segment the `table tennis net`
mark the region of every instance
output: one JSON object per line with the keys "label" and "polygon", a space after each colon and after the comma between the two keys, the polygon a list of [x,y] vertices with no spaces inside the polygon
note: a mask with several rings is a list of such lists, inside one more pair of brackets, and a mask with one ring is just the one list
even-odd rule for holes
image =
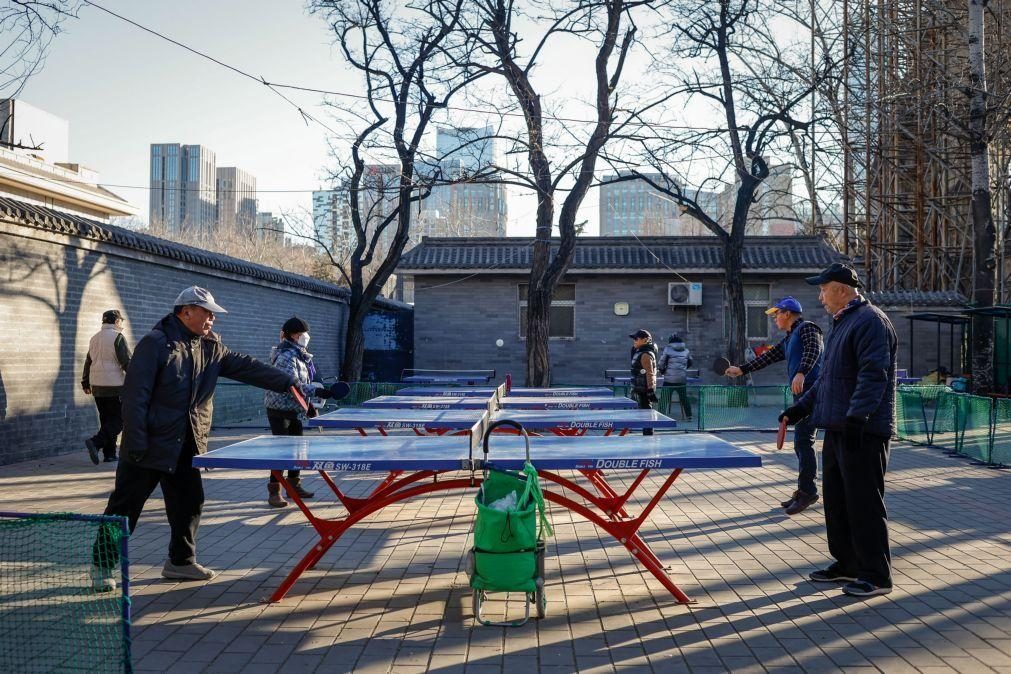
{"label": "table tennis net", "polygon": [[[130,672],[130,597],[121,580],[127,560],[126,551],[127,530],[125,518],[64,514],[0,513],[0,672]],[[92,569],[96,561],[109,570],[116,583],[116,590],[100,592],[93,588]],[[95,546],[96,539],[103,528],[104,546]]]}

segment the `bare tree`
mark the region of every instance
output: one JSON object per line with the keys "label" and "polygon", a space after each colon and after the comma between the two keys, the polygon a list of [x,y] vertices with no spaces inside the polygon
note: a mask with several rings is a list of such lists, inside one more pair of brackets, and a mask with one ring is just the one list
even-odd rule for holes
{"label": "bare tree", "polygon": [[[974,252],[973,299],[976,308],[991,307],[994,301],[996,261],[996,237],[991,205],[990,163],[988,117],[988,91],[984,58],[985,12],[989,0],[968,0],[968,28],[969,84],[967,94],[969,98],[968,125],[972,191],[971,210]],[[987,392],[993,391],[993,318],[984,315],[974,317],[972,328],[972,362],[973,390]]]}
{"label": "bare tree", "polygon": [[[576,243],[578,210],[592,184],[599,154],[614,132],[623,74],[629,50],[636,41],[636,27],[631,15],[636,7],[653,4],[650,0],[579,0],[556,7],[549,2],[530,2],[518,8],[512,0],[474,0],[468,31],[483,60],[466,65],[503,77],[525,123],[525,138],[516,141],[528,158],[525,172],[501,167],[510,180],[535,192],[537,200],[535,239],[531,255],[526,332],[526,385],[531,386],[550,386],[549,323],[552,294],[572,261]],[[596,116],[585,137],[578,138],[575,128],[567,129],[576,153],[552,167],[551,145],[545,126],[544,101],[532,75],[547,45],[555,39],[572,38],[589,41],[595,48],[593,66],[595,85],[593,105]],[[529,55],[520,54],[521,37],[515,24],[532,18],[545,27]],[[552,234],[555,223],[556,196],[563,184],[567,189],[556,223],[561,238],[553,251]]]}
{"label": "bare tree", "polygon": [[[146,233],[171,241],[203,250],[211,251],[246,261],[288,272],[308,276],[329,282],[337,281],[327,259],[322,252],[312,246],[300,245],[285,245],[283,228],[263,227],[255,230],[233,227],[184,226],[177,228],[170,228],[154,220],[146,229]],[[114,224],[136,230],[142,230],[138,219],[124,219]]]}
{"label": "bare tree", "polygon": [[[30,77],[41,69],[52,41],[62,30],[62,23],[69,18],[76,18],[82,0],[0,0],[0,76],[0,100],[16,98],[20,94]],[[9,126],[12,120],[9,112],[6,118],[0,119],[0,146],[36,150],[41,149],[31,138],[27,144],[9,136]]]}
{"label": "bare tree", "polygon": [[[797,78],[798,58],[807,63],[806,57],[781,45],[782,35],[790,34],[789,17],[778,14],[774,0],[683,0],[668,6],[671,48],[657,57],[657,66],[684,99],[685,108],[712,111],[712,124],[696,124],[690,129],[672,129],[654,123],[652,132],[628,135],[607,157],[610,165],[627,170],[613,181],[643,179],[681,205],[685,214],[703,225],[722,242],[729,330],[728,356],[734,363],[743,361],[747,347],[746,320],[742,274],[743,245],[753,208],[778,157],[789,156],[791,134],[803,133],[812,124],[812,111],[804,106],[812,91],[834,76],[835,68],[827,53],[809,77]],[[733,198],[724,219],[720,217],[717,189],[732,184]],[[774,15],[779,22],[775,29],[771,26]],[[667,63],[688,65],[671,67]]]}
{"label": "bare tree", "polygon": [[[364,349],[363,321],[394,271],[409,240],[411,222],[417,203],[427,197],[440,176],[419,175],[418,166],[424,155],[420,147],[435,113],[445,108],[455,94],[482,74],[456,65],[460,57],[451,55],[464,46],[458,28],[466,0],[425,0],[397,7],[383,0],[314,0],[309,7],[329,21],[345,60],[363,77],[363,103],[358,106],[340,104],[341,123],[347,126],[351,164],[333,176],[335,185],[347,194],[348,220],[353,239],[347,243],[347,255],[342,257],[324,232],[316,235],[351,291],[342,378],[351,382],[360,379]],[[369,163],[369,156],[380,156],[383,162]]]}

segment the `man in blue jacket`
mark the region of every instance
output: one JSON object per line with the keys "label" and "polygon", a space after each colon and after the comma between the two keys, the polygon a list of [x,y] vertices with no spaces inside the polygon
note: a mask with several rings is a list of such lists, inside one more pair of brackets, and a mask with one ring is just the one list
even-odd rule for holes
{"label": "man in blue jacket", "polygon": [[888,317],[859,294],[860,283],[854,268],[836,262],[818,275],[805,280],[820,287],[819,300],[833,319],[826,343],[820,375],[817,384],[782,414],[791,424],[810,416],[815,426],[826,430],[823,445],[823,495],[829,552],[835,560],[828,568],[810,573],[811,581],[832,583],[845,582],[843,593],[863,598],[891,592],[892,584],[884,489],[890,438],[894,430],[896,335]]}
{"label": "man in blue jacket", "polygon": [[[801,303],[791,296],[786,296],[765,312],[773,317],[777,328],[786,333],[781,341],[760,356],[740,366],[732,366],[726,369],[726,375],[737,377],[760,370],[779,361],[786,361],[789,380],[795,402],[818,381],[823,349],[822,330],[814,323],[803,319]],[[809,418],[797,422],[794,431],[794,448],[799,464],[798,487],[788,499],[780,504],[790,516],[796,515],[818,501],[819,497],[816,483],[817,461],[814,444],[817,431]]]}

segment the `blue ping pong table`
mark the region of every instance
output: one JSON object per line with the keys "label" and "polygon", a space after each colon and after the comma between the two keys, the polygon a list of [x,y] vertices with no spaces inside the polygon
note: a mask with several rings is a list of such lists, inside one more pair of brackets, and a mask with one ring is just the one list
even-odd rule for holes
{"label": "blue ping pong table", "polygon": [[[481,410],[456,409],[440,410],[394,408],[344,408],[306,420],[305,426],[323,429],[356,430],[363,436],[373,429],[384,435],[391,431],[411,430],[418,434],[440,434],[469,431],[485,413]],[[590,431],[603,431],[609,435],[617,431],[620,435],[645,429],[668,430],[678,429],[678,422],[654,410],[638,409],[619,410],[500,410],[491,414],[490,420],[510,419],[521,423],[528,432],[548,432],[558,435],[584,435]]]}
{"label": "blue ping pong table", "polygon": [[495,376],[495,370],[448,370],[426,369],[407,369],[402,372],[401,381],[406,383],[423,384],[446,384],[475,385],[488,384]]}
{"label": "blue ping pong table", "polygon": [[[539,397],[519,397],[507,396],[499,399],[498,404],[501,408],[506,409],[604,410],[633,409],[637,407],[636,403],[630,399],[616,396],[604,397],[563,397],[559,398]],[[454,409],[458,410],[477,409],[487,409],[489,400],[478,397],[463,397],[457,398],[436,396],[426,397],[387,395],[374,398],[363,402],[362,407],[374,407],[420,409]]]}
{"label": "blue ping pong table", "polygon": [[[482,433],[479,426],[470,436],[426,437],[407,436],[367,438],[329,435],[283,436],[260,436],[194,457],[193,466],[271,471],[320,536],[270,597],[271,602],[281,601],[305,570],[312,569],[341,536],[364,518],[388,506],[416,496],[447,490],[472,489],[481,483],[479,471],[490,465],[507,469],[521,469],[526,454],[522,437],[507,435],[497,439],[487,459],[477,451]],[[701,434],[612,437],[531,437],[531,455],[541,477],[566,491],[544,490],[545,499],[580,515],[620,542],[681,604],[692,601],[676,584],[638,531],[684,469],[760,468],[760,457],[713,436]],[[331,520],[316,516],[286,481],[284,470],[316,470],[348,513]],[[382,472],[387,476],[363,498],[348,496],[337,483],[343,473]],[[630,516],[625,508],[653,470],[669,472],[651,493],[643,494],[644,505],[637,516]],[[638,471],[628,488],[620,492],[606,480],[606,473],[615,470]],[[557,472],[577,471],[589,480],[589,488]],[[441,477],[448,472],[464,472],[462,476]]]}
{"label": "blue ping pong table", "polygon": [[[419,386],[400,389],[396,392],[397,396],[436,397],[482,397],[487,398],[493,395],[499,390],[495,387],[487,386],[462,386],[443,388],[432,386]],[[587,397],[614,396],[613,390],[606,387],[579,387],[545,388],[521,387],[506,390],[506,395],[522,397]]]}

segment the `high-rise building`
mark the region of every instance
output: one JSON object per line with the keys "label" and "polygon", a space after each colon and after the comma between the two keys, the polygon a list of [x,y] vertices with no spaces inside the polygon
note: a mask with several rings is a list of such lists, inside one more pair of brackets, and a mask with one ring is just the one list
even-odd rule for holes
{"label": "high-rise building", "polygon": [[217,223],[219,227],[248,232],[252,233],[256,224],[257,214],[256,179],[252,174],[235,167],[217,167],[216,172],[216,195]]}
{"label": "high-rise building", "polygon": [[[619,171],[617,175],[605,175],[599,191],[599,224],[601,236],[620,236],[635,235],[656,236],[681,234],[679,223],[680,208],[672,198],[658,190],[645,178],[628,179],[618,182],[606,182],[624,176],[632,175],[631,171]],[[657,184],[664,184],[661,174],[642,173],[645,177]]]}
{"label": "high-rise building", "polygon": [[[769,174],[756,190],[754,200],[749,209],[746,227],[747,235],[796,235],[802,218],[795,208],[792,190],[793,178],[793,169],[789,164],[769,165]],[[720,223],[729,231],[737,197],[739,180],[733,184],[726,186],[719,197]]]}
{"label": "high-rise building", "polygon": [[216,188],[216,164],[214,151],[200,145],[182,145],[175,143],[151,144],[150,205],[149,217],[151,225],[176,233],[188,230],[207,230],[213,228],[217,219]]}
{"label": "high-rise building", "polygon": [[[318,240],[314,245],[318,247],[326,247],[337,259],[343,259],[349,251],[352,232],[350,216],[350,209],[347,190],[342,188],[327,190],[313,191],[313,203],[312,214],[314,231],[311,235]],[[304,239],[300,243],[307,243]]]}
{"label": "high-rise building", "polygon": [[283,244],[285,229],[283,220],[279,217],[274,216],[272,212],[258,212],[256,215],[256,235],[263,240]]}
{"label": "high-rise building", "polygon": [[[420,178],[449,184],[435,184],[428,198],[418,204],[418,214],[425,213],[425,217],[418,218],[411,239],[418,240],[423,236],[505,236],[507,219],[507,191],[505,185],[481,182],[487,178],[474,177],[496,162],[496,146],[493,127],[441,127],[437,129],[436,148],[436,160],[428,164],[420,163],[417,169]],[[468,178],[474,178],[475,182],[468,182]]]}

